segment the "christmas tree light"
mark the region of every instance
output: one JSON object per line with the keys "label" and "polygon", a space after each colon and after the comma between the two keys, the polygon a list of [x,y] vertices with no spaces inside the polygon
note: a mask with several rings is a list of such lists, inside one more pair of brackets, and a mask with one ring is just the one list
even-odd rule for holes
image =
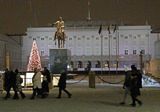
{"label": "christmas tree light", "polygon": [[29,62],[27,67],[27,71],[32,71],[35,69],[33,68],[42,69],[40,57],[37,45],[35,40],[34,40],[32,45],[31,54],[30,52]]}

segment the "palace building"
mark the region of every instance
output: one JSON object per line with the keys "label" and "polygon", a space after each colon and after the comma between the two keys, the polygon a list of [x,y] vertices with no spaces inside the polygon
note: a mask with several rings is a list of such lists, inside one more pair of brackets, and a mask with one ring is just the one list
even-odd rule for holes
{"label": "palace building", "polygon": [[[65,32],[67,37],[65,43],[64,49],[69,49],[71,52],[71,62],[68,63],[70,68],[78,70],[84,70],[89,62],[91,65],[91,70],[101,70],[102,65],[103,70],[124,70],[124,66],[130,67],[131,64],[135,64],[138,67],[140,67],[140,51],[143,56],[143,63],[144,67],[149,67],[151,59],[158,58],[160,57],[160,55],[157,51],[159,47],[158,42],[160,39],[157,33],[151,33],[151,26],[147,25],[139,26],[131,26],[125,25],[119,26],[111,25],[113,26],[108,26],[104,23],[93,22],[88,24],[87,22],[80,22],[74,23],[69,21],[65,26]],[[58,49],[57,45],[55,45],[54,35],[56,28],[52,27],[35,27],[27,28],[26,34],[28,35],[23,36],[22,57],[22,66],[24,70],[28,63],[29,57],[31,50],[33,40],[36,40],[40,54],[41,58],[42,66],[45,66],[49,67],[49,49]],[[102,29],[99,33],[100,24],[102,24]]]}

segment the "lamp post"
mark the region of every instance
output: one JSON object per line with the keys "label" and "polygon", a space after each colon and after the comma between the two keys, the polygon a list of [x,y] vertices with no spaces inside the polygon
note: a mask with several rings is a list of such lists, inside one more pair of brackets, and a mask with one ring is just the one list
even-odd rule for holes
{"label": "lamp post", "polygon": [[139,57],[140,55],[140,72],[143,73],[143,51],[141,49],[140,53]]}

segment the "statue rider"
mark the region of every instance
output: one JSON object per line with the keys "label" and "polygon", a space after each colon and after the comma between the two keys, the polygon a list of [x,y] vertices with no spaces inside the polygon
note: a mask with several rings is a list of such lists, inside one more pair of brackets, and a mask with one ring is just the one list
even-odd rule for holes
{"label": "statue rider", "polygon": [[66,36],[64,34],[65,34],[64,31],[64,22],[62,18],[63,17],[59,17],[59,20],[54,23],[55,27],[56,25],[57,31],[55,33],[54,39],[56,39],[57,33],[62,33],[62,35],[63,33],[62,37]]}

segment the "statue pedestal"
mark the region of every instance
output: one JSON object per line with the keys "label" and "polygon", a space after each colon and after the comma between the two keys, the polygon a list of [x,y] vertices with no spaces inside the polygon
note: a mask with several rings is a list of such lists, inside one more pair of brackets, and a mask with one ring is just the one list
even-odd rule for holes
{"label": "statue pedestal", "polygon": [[55,74],[59,74],[63,71],[66,71],[67,70],[67,66],[71,59],[71,54],[70,50],[66,49],[50,49],[49,53],[50,53],[49,59],[50,63],[50,69],[51,73]]}

